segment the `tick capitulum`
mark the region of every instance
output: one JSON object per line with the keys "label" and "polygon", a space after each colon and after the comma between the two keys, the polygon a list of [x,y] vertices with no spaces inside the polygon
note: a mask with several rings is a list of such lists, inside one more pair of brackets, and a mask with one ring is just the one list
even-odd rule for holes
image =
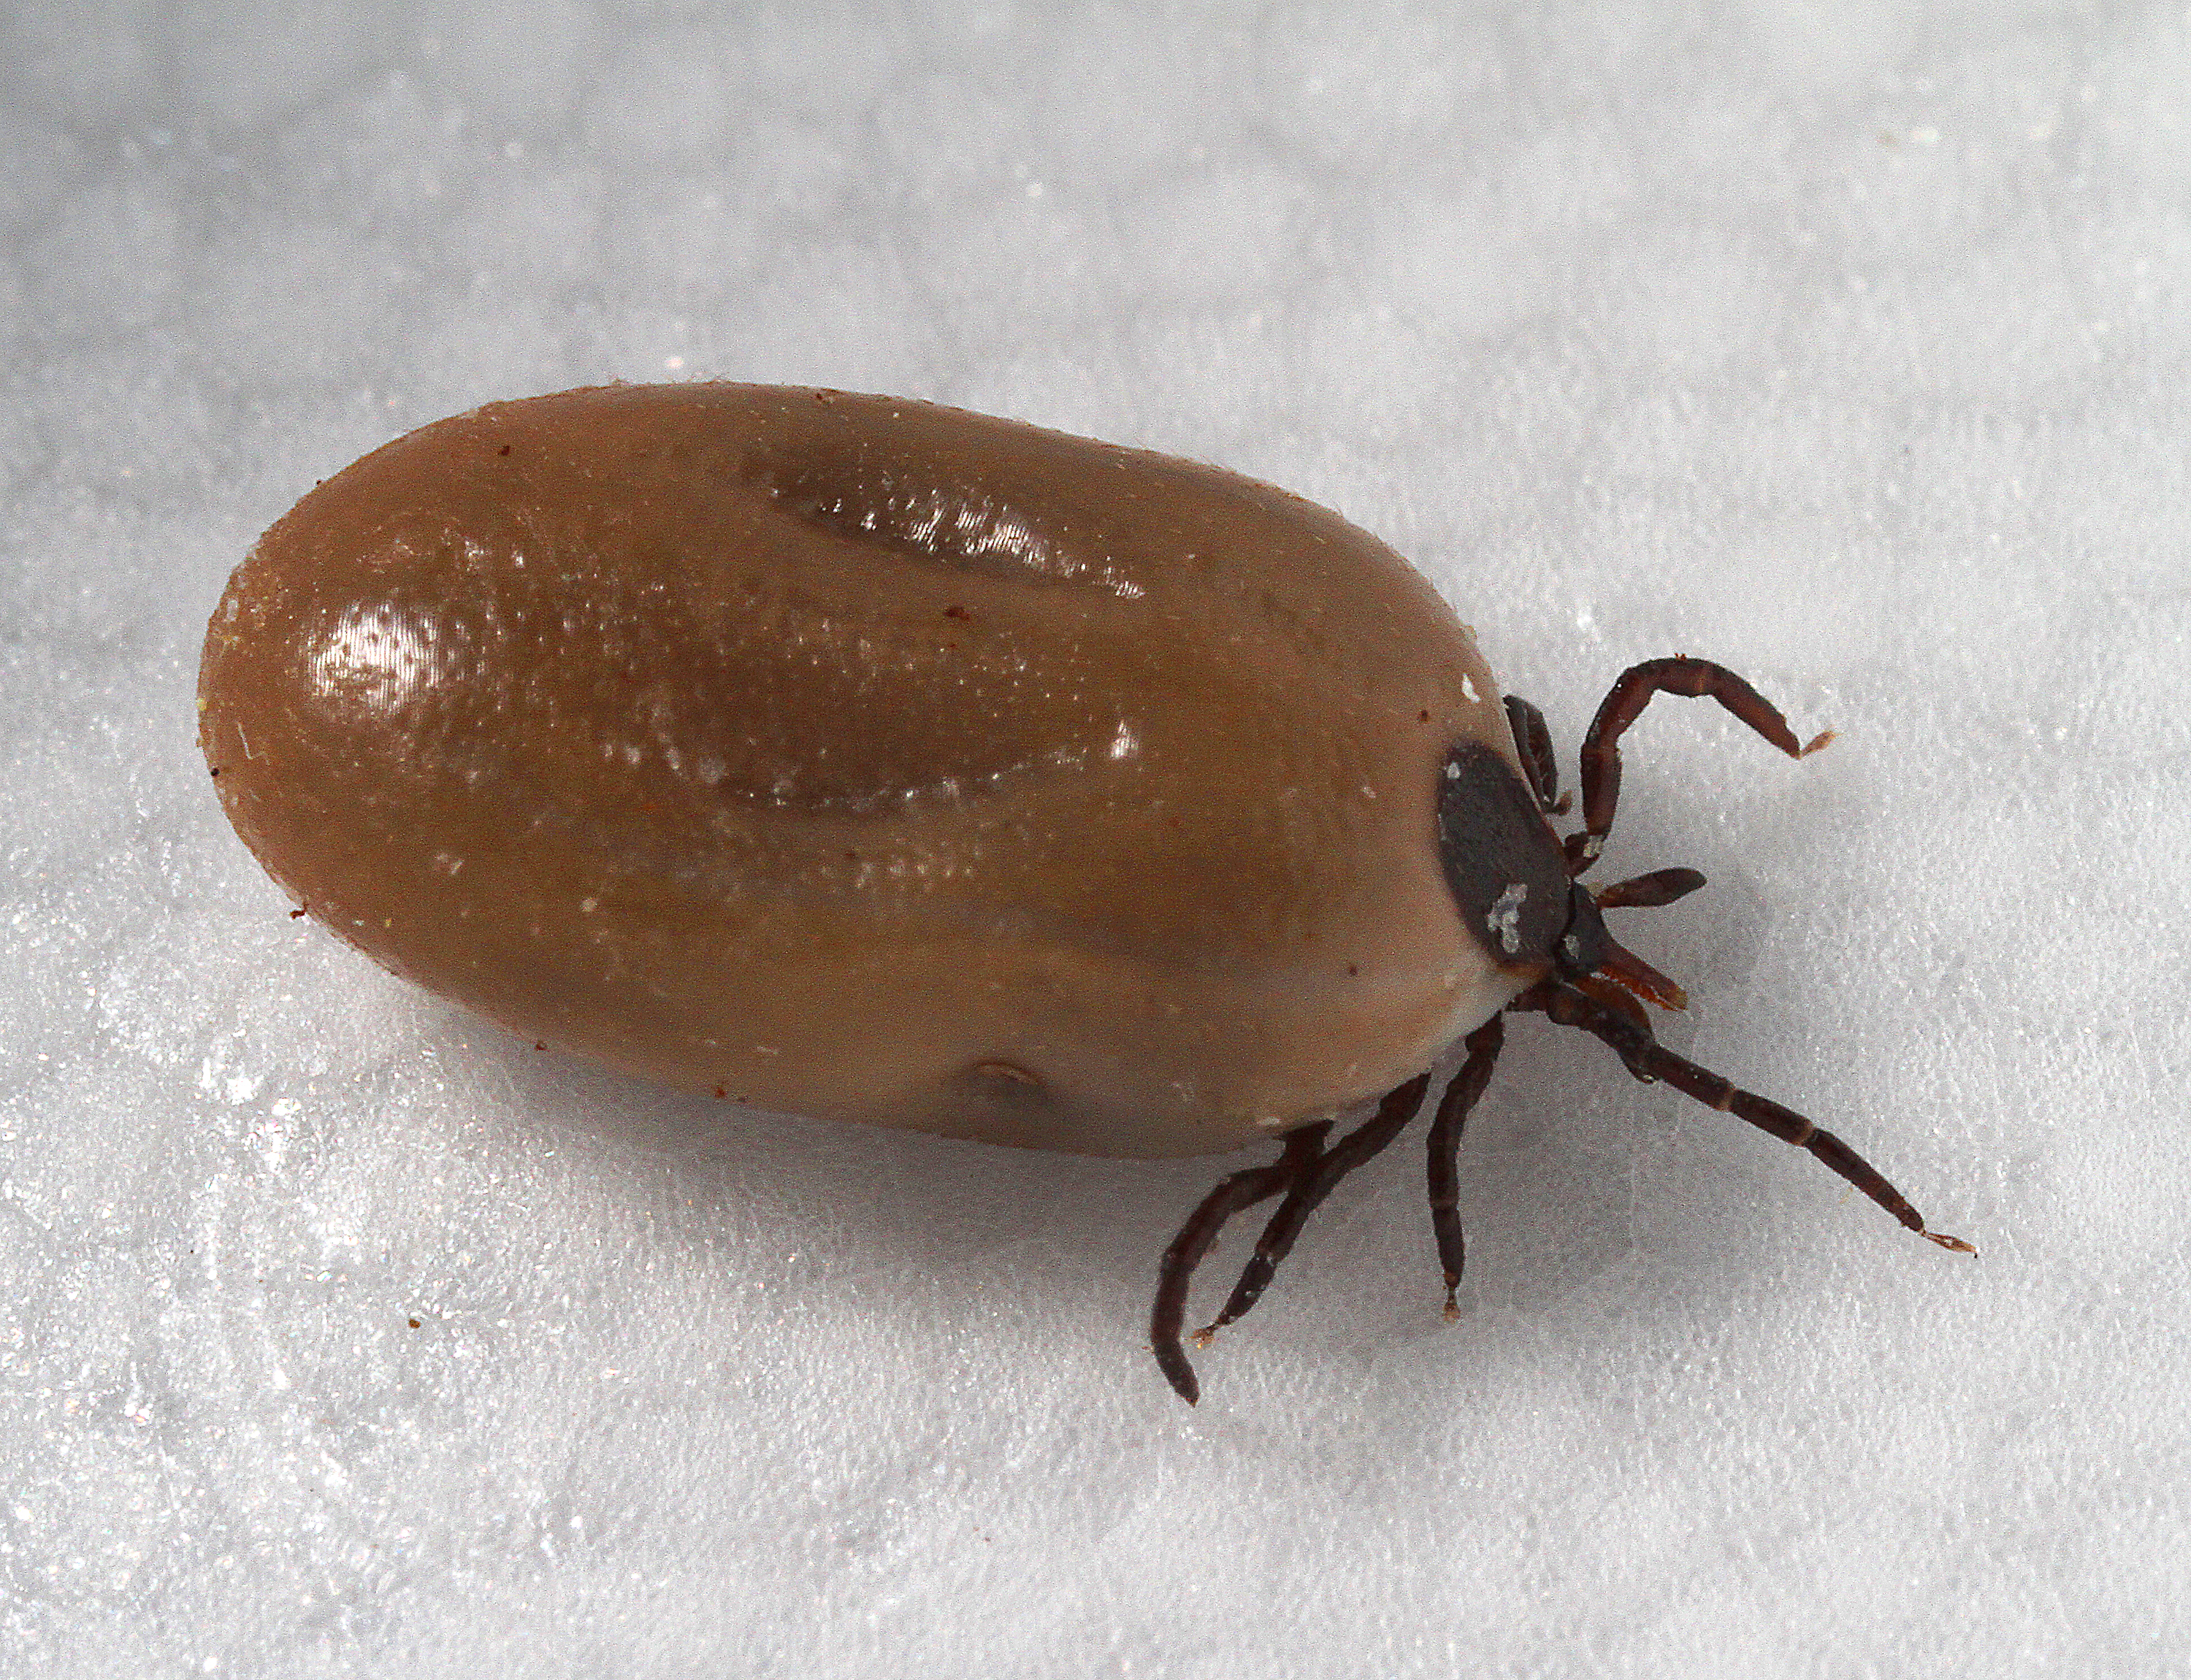
{"label": "tick capitulum", "polygon": [[[1695,870],[1664,869],[1593,891],[1579,880],[1596,863],[1614,820],[1621,775],[1618,740],[1657,693],[1710,698],[1793,758],[1826,745],[1830,731],[1800,745],[1782,714],[1743,678],[1710,661],[1679,656],[1645,661],[1622,673],[1598,709],[1580,749],[1582,826],[1562,840],[1548,819],[1566,813],[1548,731],[1538,707],[1511,695],[1505,701],[1524,775],[1480,742],[1459,745],[1446,758],[1438,810],[1440,855],[1463,922],[1518,982],[1512,998],[1464,1037],[1465,1059],[1440,1097],[1428,1136],[1428,1192],[1435,1241],[1445,1281],[1445,1315],[1453,1319],[1465,1251],[1458,1213],[1458,1148],[1467,1115],[1485,1090],[1503,1042],[1502,1013],[1537,1013],[1601,1039],[1641,1081],[1661,1081],[1808,1151],[1915,1233],[1957,1253],[1977,1252],[1962,1240],[1932,1231],[1898,1190],[1846,1143],[1801,1115],[1740,1087],[1658,1044],[1639,998],[1670,1009],[1687,1006],[1682,989],[1611,937],[1603,911],[1671,904],[1704,884]],[[1221,1312],[1192,1337],[1198,1348],[1254,1308],[1312,1212],[1343,1178],[1382,1150],[1425,1105],[1431,1079],[1426,1072],[1390,1091],[1367,1121],[1334,1141],[1328,1119],[1289,1131],[1276,1161],[1229,1174],[1196,1207],[1163,1256],[1151,1322],[1152,1349],[1172,1388],[1193,1405],[1199,1384],[1181,1339],[1192,1274],[1231,1216],[1274,1196],[1282,1197]]]}

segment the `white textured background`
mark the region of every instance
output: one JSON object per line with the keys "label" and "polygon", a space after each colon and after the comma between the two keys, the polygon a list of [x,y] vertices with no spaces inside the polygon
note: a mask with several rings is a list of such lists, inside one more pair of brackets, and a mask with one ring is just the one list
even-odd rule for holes
{"label": "white textured background", "polygon": [[[17,1676],[1375,1674],[2159,1675],[2191,1668],[2191,1187],[2184,1121],[2191,1071],[2191,32],[2182,4],[1027,5],[248,9],[54,0],[0,12],[0,1671]],[[1164,1388],[1142,1342],[1154,1257],[1221,1163],[1093,1163],[741,1114],[534,1057],[290,919],[222,820],[194,746],[191,698],[203,619],[252,537],[315,481],[400,430],[488,399],[598,381],[712,375],[906,392],[1222,462],[1329,501],[1420,560],[1571,749],[1603,685],[1628,661],[1678,649],[1725,659],[1841,743],[1795,768],[1700,706],[1663,701],[1634,736],[1615,874],[1683,861],[1714,883],[1636,938],[1697,999],[1668,1040],[1841,1129],[1983,1257],[1961,1263],[1909,1237],[1800,1155],[1626,1076],[1599,1046],[1524,1020],[1466,1151],[1465,1319],[1441,1323],[1414,1137],[1335,1200],[1256,1316],[1206,1355],[1198,1413]]]}

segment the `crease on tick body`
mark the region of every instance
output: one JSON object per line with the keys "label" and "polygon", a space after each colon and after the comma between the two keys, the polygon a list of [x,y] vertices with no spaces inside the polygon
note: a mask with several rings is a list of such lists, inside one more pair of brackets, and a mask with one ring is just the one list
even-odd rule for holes
{"label": "crease on tick body", "polygon": [[1032,582],[1090,587],[1125,599],[1139,599],[1145,592],[1090,533],[1068,528],[1052,530],[1039,514],[976,485],[902,467],[879,466],[857,458],[841,458],[824,450],[758,462],[748,468],[789,514],[851,542],[877,544],[942,565]]}

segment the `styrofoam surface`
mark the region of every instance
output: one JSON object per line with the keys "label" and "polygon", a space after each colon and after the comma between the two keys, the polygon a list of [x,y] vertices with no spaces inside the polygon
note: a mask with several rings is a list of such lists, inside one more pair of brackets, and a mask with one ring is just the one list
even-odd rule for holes
{"label": "styrofoam surface", "polygon": [[[1049,6],[84,8],[13,7],[0,39],[0,1669],[10,1674],[446,1675],[2167,1674],[2191,1667],[2186,951],[2191,944],[2191,36],[2181,6]],[[1733,663],[1836,746],[1794,767],[1708,708],[1663,701],[1636,731],[1609,874],[1692,863],[1712,889],[1630,925],[1695,1000],[1667,1041],[1841,1131],[1981,1258],[1940,1254],[1771,1139],[1627,1077],[1599,1046],[1523,1020],[1465,1151],[1463,1317],[1442,1323],[1414,1138],[1334,1198],[1256,1314],[1204,1354],[1198,1411],[1164,1389],[1143,1339],[1155,1256],[1222,1162],[1090,1162],[726,1110],[534,1055],[298,922],[222,820],[195,748],[191,699],[203,619],[252,537],[315,481],[400,430],[486,400],[589,382],[716,376],[902,391],[1225,463],[1332,503],[1418,559],[1570,752],[1605,683],[1630,660],[1682,650]]]}

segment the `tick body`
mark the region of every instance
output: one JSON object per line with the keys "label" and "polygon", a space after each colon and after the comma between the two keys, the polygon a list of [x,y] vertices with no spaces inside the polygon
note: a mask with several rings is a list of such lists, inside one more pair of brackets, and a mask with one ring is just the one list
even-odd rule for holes
{"label": "tick body", "polygon": [[[1279,1161],[1226,1179],[1167,1254],[1152,1337],[1169,1378],[1193,1398],[1178,1334],[1187,1276],[1227,1213],[1271,1195],[1282,1204],[1225,1317],[1245,1310],[1323,1191],[1403,1125],[1426,1095],[1420,1075],[1464,1038],[1470,1055],[1433,1127],[1433,1218],[1449,1275],[1460,1257],[1446,1161],[1489,1068],[1502,1010],[1537,1009],[1605,1038],[1634,1070],[1768,1123],[1654,1042],[1628,995],[1679,996],[1607,936],[1596,907],[1677,896],[1659,877],[1597,896],[1574,883],[1612,822],[1619,732],[1656,690],[1712,694],[1792,752],[1778,713],[1716,666],[1663,661],[1624,678],[1585,745],[1584,831],[1561,842],[1540,720],[1502,696],[1465,627],[1397,554],[1327,510],[1221,470],[928,405],[798,388],[606,387],[490,406],[409,434],[322,484],[269,532],[235,575],[210,626],[200,685],[202,743],[237,831],[304,909],[378,962],[537,1041],[652,1078],[772,1108],[1021,1145],[1139,1157],[1204,1154],[1276,1139]],[[1882,1197],[1813,1138],[1776,1128]],[[1331,1143],[1333,1117],[1374,1110],[1361,1130]]]}

